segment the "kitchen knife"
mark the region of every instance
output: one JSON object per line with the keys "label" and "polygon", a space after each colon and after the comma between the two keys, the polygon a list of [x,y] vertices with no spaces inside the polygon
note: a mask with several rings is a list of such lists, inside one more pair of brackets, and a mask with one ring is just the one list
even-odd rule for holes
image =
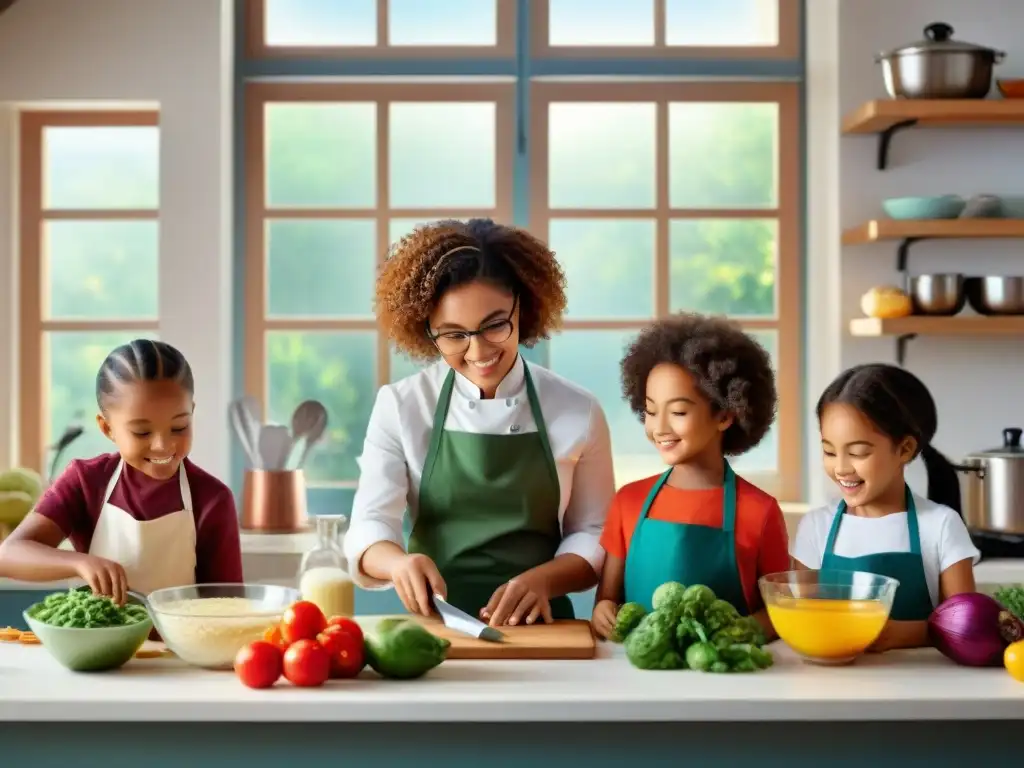
{"label": "kitchen knife", "polygon": [[505,638],[504,634],[494,628],[475,618],[448,603],[439,594],[433,594],[434,605],[441,617],[446,627],[486,641],[495,642],[502,642]]}

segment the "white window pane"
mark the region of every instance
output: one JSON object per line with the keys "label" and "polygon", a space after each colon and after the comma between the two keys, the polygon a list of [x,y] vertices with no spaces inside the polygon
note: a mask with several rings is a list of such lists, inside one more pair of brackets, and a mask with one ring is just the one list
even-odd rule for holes
{"label": "white window pane", "polygon": [[707,46],[740,47],[773,46],[778,45],[778,0],[666,0],[666,44],[672,46]]}
{"label": "white window pane", "polygon": [[272,46],[320,47],[343,46],[376,46],[376,0],[266,0],[265,36],[266,44]]}
{"label": "white window pane", "polygon": [[388,24],[389,28],[389,44],[395,46],[497,46],[497,0],[389,0]]}
{"label": "white window pane", "polygon": [[549,45],[585,47],[596,46],[650,46],[655,43],[654,0],[549,0]]}
{"label": "white window pane", "polygon": [[48,127],[43,130],[44,169],[44,209],[139,209],[156,208],[159,204],[159,128],[151,126],[99,126],[95,127]]}

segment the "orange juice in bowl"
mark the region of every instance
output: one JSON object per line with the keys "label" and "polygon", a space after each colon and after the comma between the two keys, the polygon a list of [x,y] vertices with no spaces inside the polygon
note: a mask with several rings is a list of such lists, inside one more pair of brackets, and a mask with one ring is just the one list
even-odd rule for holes
{"label": "orange juice in bowl", "polygon": [[898,581],[885,576],[857,571],[827,571],[795,570],[766,575],[759,580],[759,586],[770,618],[780,638],[806,661],[821,664],[847,664],[855,660],[878,638],[888,621]]}

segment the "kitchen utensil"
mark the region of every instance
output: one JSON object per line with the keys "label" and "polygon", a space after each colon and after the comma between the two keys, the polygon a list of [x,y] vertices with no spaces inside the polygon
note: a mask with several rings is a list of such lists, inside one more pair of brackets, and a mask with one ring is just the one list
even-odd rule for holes
{"label": "kitchen utensil", "polygon": [[995,81],[1000,94],[1005,98],[1012,99],[1024,98],[1024,78],[1009,78],[1007,79],[999,79]]}
{"label": "kitchen utensil", "polygon": [[230,669],[238,651],[250,642],[261,639],[268,628],[279,622],[286,608],[302,598],[298,590],[284,586],[240,583],[236,584],[200,584],[157,590],[147,595],[151,614],[163,641],[180,659],[194,666],[215,669]]}
{"label": "kitchen utensil", "polygon": [[957,195],[943,195],[939,196],[924,196],[893,198],[883,200],[882,205],[883,209],[890,218],[901,220],[919,220],[952,219],[957,218],[966,206],[966,200]]}
{"label": "kitchen utensil", "polygon": [[504,635],[499,631],[450,604],[436,592],[433,596],[433,603],[446,627],[479,639],[492,642],[500,642],[504,641]]}
{"label": "kitchen utensil", "polygon": [[914,313],[920,315],[947,316],[955,315],[963,309],[965,302],[964,277],[960,274],[926,274],[910,278],[909,291],[914,308]]}
{"label": "kitchen utensil", "polygon": [[298,469],[303,467],[310,451],[321,439],[328,423],[328,415],[325,407],[318,401],[309,400],[302,403],[296,408],[292,418],[292,433],[297,443],[302,442],[295,465]]}
{"label": "kitchen utensil", "polygon": [[259,469],[263,466],[257,443],[258,435],[258,430],[252,420],[244,402],[240,399],[232,402],[229,406],[229,417],[237,438],[250,464],[254,468]]}
{"label": "kitchen utensil", "polygon": [[960,214],[960,218],[1000,218],[1002,215],[1002,204],[999,197],[992,195],[976,195],[969,199]]}
{"label": "kitchen utensil", "polygon": [[996,448],[976,452],[968,455],[957,469],[965,475],[964,520],[969,529],[990,533],[1018,535],[1024,534],[1024,448],[1021,444],[1022,430],[1018,428],[1005,428],[1002,433],[1003,444]]}
{"label": "kitchen utensil", "polygon": [[830,570],[793,570],[766,575],[759,580],[759,587],[769,616],[780,638],[807,662],[828,665],[849,664],[866,651],[881,633],[888,619],[899,582],[889,577],[860,571]]}
{"label": "kitchen utensil", "polygon": [[259,432],[258,441],[258,450],[261,462],[261,468],[272,471],[284,470],[292,445],[292,439],[288,428],[282,425],[264,425]]}
{"label": "kitchen utensil", "polygon": [[577,620],[556,621],[550,624],[540,624],[502,627],[503,641],[499,643],[480,639],[446,626],[439,617],[417,617],[419,621],[431,632],[450,641],[447,658],[454,660],[515,660],[519,659],[548,660],[562,660],[593,659],[596,654],[596,643],[588,621]]}
{"label": "kitchen utensil", "polygon": [[980,314],[988,316],[997,315],[1024,315],[1024,277],[1015,276],[984,276],[968,278],[965,282],[965,295],[972,308]]}
{"label": "kitchen utensil", "polygon": [[926,39],[876,55],[876,62],[881,63],[886,90],[892,98],[925,99],[984,99],[990,91],[993,77],[993,67],[1005,58],[1006,53],[986,47],[952,40],[954,29],[948,24],[939,22],[928,25],[923,31]]}
{"label": "kitchen utensil", "polygon": [[293,533],[310,529],[307,513],[305,474],[300,470],[279,471],[251,470],[244,473],[240,523],[241,528],[247,531],[269,533]]}
{"label": "kitchen utensil", "polygon": [[43,646],[56,661],[70,670],[84,672],[104,671],[119,668],[129,661],[144,643],[153,627],[153,621],[148,619],[132,624],[121,626],[85,628],[54,626],[38,621],[25,611],[23,615],[24,620]]}

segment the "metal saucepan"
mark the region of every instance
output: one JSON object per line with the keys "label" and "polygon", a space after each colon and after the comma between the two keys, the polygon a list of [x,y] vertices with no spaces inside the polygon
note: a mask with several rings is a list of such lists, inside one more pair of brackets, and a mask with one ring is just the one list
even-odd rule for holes
{"label": "metal saucepan", "polygon": [[882,64],[886,90],[892,98],[921,99],[984,99],[988,94],[992,85],[994,65],[1001,62],[1006,56],[1005,52],[978,45],[951,40],[954,29],[948,24],[940,22],[928,25],[924,30],[926,39],[876,55],[876,61]]}
{"label": "metal saucepan", "polygon": [[1003,432],[1003,445],[997,448],[978,452],[968,455],[959,469],[966,477],[964,520],[969,529],[987,533],[1024,535],[1024,448],[1021,444],[1022,428],[1005,428]]}
{"label": "metal saucepan", "polygon": [[963,308],[965,303],[964,282],[963,275],[955,273],[949,274],[930,274],[915,276],[910,279],[909,293],[914,307],[914,314],[923,315],[946,316],[957,315]]}
{"label": "metal saucepan", "polygon": [[972,308],[981,315],[1024,315],[1024,277],[1016,276],[984,276],[967,278],[965,282],[966,297]]}

